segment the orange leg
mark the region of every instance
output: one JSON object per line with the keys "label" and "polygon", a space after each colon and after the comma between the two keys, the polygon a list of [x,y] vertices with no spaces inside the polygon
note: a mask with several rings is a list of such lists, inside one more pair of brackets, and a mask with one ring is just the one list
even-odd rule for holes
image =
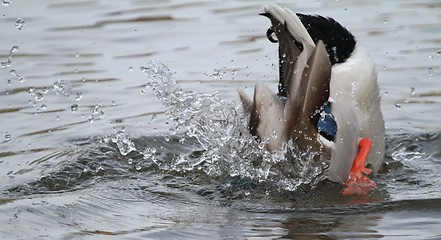
{"label": "orange leg", "polygon": [[368,193],[373,190],[376,186],[375,182],[374,182],[365,175],[370,175],[371,170],[365,167],[366,162],[367,158],[372,146],[372,141],[368,138],[364,138],[360,140],[359,145],[360,150],[354,161],[349,177],[345,184],[347,187],[342,190],[341,194],[345,196],[354,195],[364,195]]}

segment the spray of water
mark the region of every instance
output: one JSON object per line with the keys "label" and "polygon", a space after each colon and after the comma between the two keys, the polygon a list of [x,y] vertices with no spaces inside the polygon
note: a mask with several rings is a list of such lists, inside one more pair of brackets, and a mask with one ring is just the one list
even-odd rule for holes
{"label": "spray of water", "polygon": [[[202,154],[198,157],[179,156],[171,162],[166,164],[155,158],[155,163],[164,168],[179,171],[186,171],[203,170],[207,175],[215,177],[225,176],[247,178],[257,182],[276,185],[280,189],[292,191],[297,189],[302,184],[312,185],[318,182],[326,166],[323,162],[317,163],[312,160],[316,155],[311,152],[301,153],[293,142],[285,143],[279,151],[269,152],[265,149],[265,141],[258,141],[249,134],[247,127],[249,116],[240,109],[236,103],[226,101],[215,93],[209,94],[201,94],[191,91],[184,91],[176,82],[170,70],[164,65],[156,61],[151,61],[145,66],[140,69],[146,74],[149,81],[147,86],[152,89],[157,98],[162,102],[167,116],[173,123],[170,130],[170,134],[185,133],[185,137],[196,138],[204,150]],[[113,139],[118,143],[121,139],[121,151],[125,154],[136,149],[135,145],[119,131]],[[147,150],[147,154],[152,155]]]}

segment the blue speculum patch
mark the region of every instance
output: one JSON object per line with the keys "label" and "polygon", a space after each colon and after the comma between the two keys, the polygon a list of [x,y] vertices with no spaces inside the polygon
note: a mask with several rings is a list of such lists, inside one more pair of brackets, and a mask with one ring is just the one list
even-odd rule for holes
{"label": "blue speculum patch", "polygon": [[321,109],[320,116],[320,117],[318,121],[317,126],[318,131],[322,136],[331,141],[334,141],[335,135],[336,135],[337,127],[334,117],[331,112],[331,103],[327,102],[326,102]]}

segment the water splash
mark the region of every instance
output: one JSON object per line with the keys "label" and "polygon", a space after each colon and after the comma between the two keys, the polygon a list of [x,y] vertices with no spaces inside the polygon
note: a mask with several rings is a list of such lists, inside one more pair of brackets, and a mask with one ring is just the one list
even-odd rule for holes
{"label": "water splash", "polygon": [[72,87],[70,82],[66,80],[61,79],[56,81],[55,81],[53,85],[53,89],[58,96],[64,97],[68,97],[72,92]]}
{"label": "water splash", "polygon": [[34,97],[35,101],[42,101],[44,97],[42,93],[37,90],[37,89],[33,87],[29,87],[26,89],[26,93],[29,95]]}
{"label": "water splash", "polygon": [[265,148],[266,140],[259,142],[248,132],[249,115],[242,112],[236,103],[226,101],[216,93],[202,94],[191,91],[184,91],[176,82],[170,70],[164,65],[156,61],[151,61],[145,67],[140,68],[147,76],[149,82],[147,86],[152,88],[155,95],[163,104],[167,117],[172,120],[171,135],[183,133],[188,137],[197,139],[204,151],[199,157],[192,158],[184,155],[176,157],[173,161],[167,164],[156,159],[156,163],[165,168],[180,172],[199,170],[204,171],[207,175],[215,177],[222,177],[226,176],[248,178],[258,182],[271,183],[282,189],[292,191],[297,189],[300,185],[305,184],[314,185],[328,166],[322,162],[314,164],[312,160],[317,154],[311,152],[301,153],[293,142],[288,142],[278,151],[269,153]]}
{"label": "water splash", "polygon": [[101,106],[97,105],[96,105],[93,110],[91,115],[89,115],[88,120],[88,121],[92,123],[93,122],[97,120],[102,120],[106,117],[106,113],[101,109]]}
{"label": "water splash", "polygon": [[19,30],[23,30],[25,26],[25,20],[22,18],[17,18],[16,22],[15,23],[16,28]]}
{"label": "water splash", "polygon": [[10,70],[11,75],[14,75],[20,83],[23,83],[25,80],[25,78],[18,74],[16,70],[12,69],[13,70]]}
{"label": "water splash", "polygon": [[219,69],[215,68],[213,71],[213,73],[209,74],[205,73],[205,76],[216,79],[222,80],[224,76],[225,74],[226,76],[226,71],[225,66],[223,69]]}
{"label": "water splash", "polygon": [[113,134],[110,137],[110,141],[116,144],[118,148],[118,149],[123,156],[125,156],[131,152],[137,150],[134,143],[129,138],[124,135],[125,129],[120,129],[122,130],[117,131]]}
{"label": "water splash", "polygon": [[35,95],[36,91],[37,90],[33,87],[28,87],[26,91],[26,93],[32,96]]}
{"label": "water splash", "polygon": [[13,53],[17,52],[19,49],[19,47],[17,46],[13,46],[10,50],[8,58],[5,61],[1,61],[0,63],[0,67],[2,68],[6,68],[11,66],[12,64]]}
{"label": "water splash", "polygon": [[37,101],[42,101],[44,98],[43,94],[40,92],[35,92],[34,97],[36,102]]}

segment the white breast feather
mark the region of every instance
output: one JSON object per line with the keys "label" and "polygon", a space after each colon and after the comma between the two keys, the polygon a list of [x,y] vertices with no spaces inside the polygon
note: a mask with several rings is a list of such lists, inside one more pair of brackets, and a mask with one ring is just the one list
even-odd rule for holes
{"label": "white breast feather", "polygon": [[360,47],[357,44],[351,56],[346,62],[334,65],[332,69],[330,88],[330,100],[332,103],[332,111],[336,121],[338,130],[335,140],[335,145],[332,150],[331,164],[329,170],[329,178],[334,181],[343,182],[347,179],[353,161],[358,151],[358,140],[367,137],[371,138],[373,145],[370,153],[367,162],[373,165],[376,172],[379,169],[383,160],[385,148],[384,129],[384,122],[380,107],[380,99],[376,73],[374,64],[365,51]]}

